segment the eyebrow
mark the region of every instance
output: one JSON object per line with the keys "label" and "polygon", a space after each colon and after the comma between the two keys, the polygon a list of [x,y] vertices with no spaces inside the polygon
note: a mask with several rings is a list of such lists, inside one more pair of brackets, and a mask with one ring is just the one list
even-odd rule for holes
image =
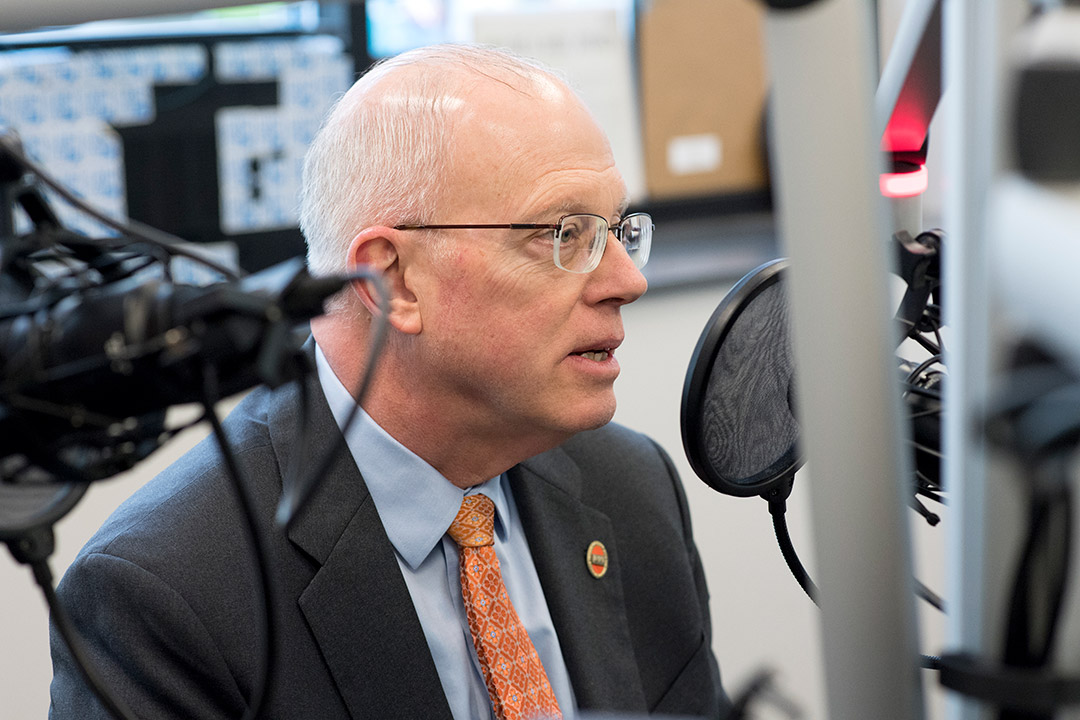
{"label": "eyebrow", "polygon": [[[586,208],[576,201],[572,200],[567,200],[556,205],[548,207],[530,216],[528,221],[539,223],[549,218],[554,215],[560,217],[568,214],[585,213],[590,213],[595,214],[592,209]],[[619,218],[623,218],[629,208],[630,204],[629,197],[625,195],[618,205],[615,214]]]}

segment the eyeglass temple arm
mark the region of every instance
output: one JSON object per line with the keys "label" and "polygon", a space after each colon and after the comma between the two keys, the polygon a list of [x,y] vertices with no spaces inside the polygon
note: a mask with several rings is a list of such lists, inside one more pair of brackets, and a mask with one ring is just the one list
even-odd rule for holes
{"label": "eyeglass temple arm", "polygon": [[559,229],[560,225],[554,224],[512,223],[505,224],[402,224],[394,226],[394,229],[401,230],[442,229],[554,229]]}

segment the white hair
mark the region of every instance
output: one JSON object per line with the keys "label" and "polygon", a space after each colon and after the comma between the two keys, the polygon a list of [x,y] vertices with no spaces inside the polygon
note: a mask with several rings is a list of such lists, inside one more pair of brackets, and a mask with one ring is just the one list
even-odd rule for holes
{"label": "white hair", "polygon": [[[359,231],[373,225],[433,222],[427,215],[436,211],[454,147],[456,107],[462,99],[452,91],[468,75],[488,77],[528,92],[554,80],[565,85],[565,81],[549,68],[508,51],[473,45],[434,45],[410,51],[376,64],[338,100],[314,139],[305,158],[300,206],[300,226],[308,245],[308,263],[313,275],[344,273],[348,246]],[[391,92],[381,92],[375,102],[366,101],[365,93],[386,81]]]}

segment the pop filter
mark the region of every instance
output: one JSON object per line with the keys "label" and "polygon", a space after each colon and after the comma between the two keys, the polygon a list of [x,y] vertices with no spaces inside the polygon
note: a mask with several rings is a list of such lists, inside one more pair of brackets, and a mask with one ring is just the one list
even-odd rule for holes
{"label": "pop filter", "polygon": [[735,496],[765,495],[792,478],[802,461],[797,444],[799,428],[794,409],[794,367],[790,344],[789,306],[781,279],[789,261],[777,258],[748,273],[731,289],[714,312],[697,343],[687,372],[682,400],[681,423],[684,450],[695,473],[716,491]]}
{"label": "pop filter", "polygon": [[[693,353],[684,384],[681,413],[683,447],[694,472],[709,486],[724,494],[740,497],[759,495],[768,501],[780,548],[795,578],[813,599],[817,592],[799,561],[787,531],[784,514],[796,471],[804,464],[799,447],[799,426],[795,410],[794,365],[790,336],[789,305],[783,281],[789,260],[780,258],[761,265],[738,281],[719,304],[703,331]],[[909,315],[905,337],[917,340],[934,355],[917,365],[898,358],[903,397],[912,429],[910,443],[914,452],[915,470],[912,505],[932,526],[940,519],[919,502],[915,494],[940,502],[940,426],[943,374],[937,306],[928,302],[937,289],[935,267],[923,273],[902,272],[909,288],[919,289],[929,278],[935,280],[929,291],[920,294],[916,303],[908,302],[909,292],[900,310]],[[917,593],[940,609],[943,601],[918,582]],[[900,244],[896,245],[902,254],[914,252]],[[937,343],[922,337],[926,331],[933,334]],[[923,257],[930,251],[916,248]]]}
{"label": "pop filter", "polygon": [[50,527],[74,507],[84,494],[89,484],[72,482],[58,483],[52,477],[33,482],[24,482],[16,486],[0,480],[0,542],[11,542],[21,539],[29,532],[39,528]]}

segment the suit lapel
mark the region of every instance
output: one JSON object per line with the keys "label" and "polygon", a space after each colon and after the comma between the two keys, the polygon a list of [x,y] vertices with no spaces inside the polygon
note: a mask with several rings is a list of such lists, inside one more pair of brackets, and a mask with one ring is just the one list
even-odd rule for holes
{"label": "suit lapel", "polygon": [[[533,458],[512,469],[509,474],[513,493],[573,685],[576,701],[580,708],[643,712],[647,710],[641,681],[635,661],[620,579],[620,559],[609,517],[580,501],[580,470],[563,451],[556,449]],[[586,564],[586,551],[592,541],[601,541],[609,552],[608,571],[600,578],[593,577]]]}
{"label": "suit lapel", "polygon": [[[357,720],[369,718],[417,718],[451,720],[451,714],[421,627],[385,531],[351,455],[341,451],[330,468],[324,483],[289,533],[290,540],[320,567],[298,602],[351,716]],[[618,549],[608,516],[582,503],[580,470],[559,448],[531,459],[508,471],[514,496],[574,688],[576,702],[581,708],[643,712],[647,710],[626,617]],[[308,381],[309,408],[306,431],[312,446],[307,463],[317,462],[340,434],[314,374]],[[275,409],[268,414],[272,442],[283,472],[288,464],[301,428],[296,391],[282,393]],[[606,545],[610,566],[603,578],[594,578],[586,567],[586,549],[594,539]]]}
{"label": "suit lapel", "polygon": [[[289,531],[289,539],[320,567],[297,602],[353,719],[424,718],[452,720],[437,671],[392,548],[360,473],[347,449],[339,453],[310,505]],[[306,463],[313,464],[323,457],[340,434],[316,380],[309,386],[310,408],[307,429],[313,446]],[[300,433],[296,413],[270,413],[271,437],[282,468],[286,468]]]}
{"label": "suit lapel", "polygon": [[325,563],[301,597],[299,603],[353,718],[451,718],[450,711],[421,627],[395,559],[372,502],[369,497],[358,509]]}

